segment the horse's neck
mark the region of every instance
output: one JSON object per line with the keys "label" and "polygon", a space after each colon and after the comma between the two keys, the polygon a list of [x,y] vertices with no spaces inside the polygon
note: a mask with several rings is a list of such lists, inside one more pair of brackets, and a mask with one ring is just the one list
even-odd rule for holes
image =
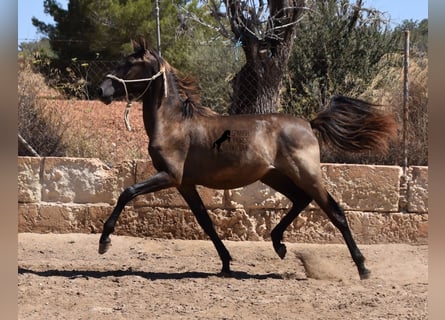
{"label": "horse's neck", "polygon": [[[146,131],[151,140],[156,134],[163,134],[160,131],[168,130],[168,127],[173,125],[180,120],[180,108],[181,100],[173,83],[167,74],[167,81],[164,83],[164,76],[160,77],[154,81],[149,91],[144,95],[143,104],[143,118]],[[165,87],[167,84],[167,90]],[[167,92],[167,98],[165,95]]]}

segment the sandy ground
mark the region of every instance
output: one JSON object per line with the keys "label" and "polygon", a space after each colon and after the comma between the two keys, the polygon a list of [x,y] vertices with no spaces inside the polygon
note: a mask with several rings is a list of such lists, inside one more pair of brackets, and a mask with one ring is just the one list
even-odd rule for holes
{"label": "sandy ground", "polygon": [[97,254],[98,234],[34,234],[28,233],[18,235],[18,319],[255,319],[427,319],[428,247],[399,244],[367,245],[360,246],[367,259],[367,265],[372,271],[372,278],[361,282],[345,245],[309,244],[288,244],[288,254],[284,260],[275,255],[270,242],[242,242],[224,241],[234,260],[231,267],[234,272],[233,278],[218,277],[220,261],[210,241],[161,240],[116,236],[112,236],[113,244],[109,252],[104,255]]}

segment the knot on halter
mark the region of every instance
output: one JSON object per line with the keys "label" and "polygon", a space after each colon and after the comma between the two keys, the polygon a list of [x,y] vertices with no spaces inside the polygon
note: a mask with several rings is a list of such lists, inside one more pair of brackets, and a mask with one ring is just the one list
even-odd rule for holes
{"label": "knot on halter", "polygon": [[[127,104],[124,114],[124,119],[127,130],[132,131],[129,119],[129,115],[133,100],[138,100],[143,97],[148,90],[153,80],[157,78],[162,75],[164,78],[164,96],[167,97],[168,92],[167,83],[167,79],[165,75],[165,68],[166,67],[162,66],[159,72],[155,74],[150,78],[134,79],[128,79],[130,80],[123,79],[109,73],[106,77],[119,82],[123,85],[125,92],[125,96]],[[136,83],[139,82],[149,82],[144,90],[138,97],[134,99],[130,99],[127,87],[127,83]]]}

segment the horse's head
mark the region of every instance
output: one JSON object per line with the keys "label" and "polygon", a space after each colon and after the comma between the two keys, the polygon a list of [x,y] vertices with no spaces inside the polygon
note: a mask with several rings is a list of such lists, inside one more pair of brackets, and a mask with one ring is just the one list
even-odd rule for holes
{"label": "horse's head", "polygon": [[141,98],[145,93],[153,80],[162,75],[160,61],[157,55],[146,47],[145,39],[141,39],[140,42],[132,40],[134,52],[126,57],[124,60],[111,74],[107,75],[105,80],[99,85],[97,93],[100,99],[107,104],[111,103],[113,99],[125,97],[129,101]]}

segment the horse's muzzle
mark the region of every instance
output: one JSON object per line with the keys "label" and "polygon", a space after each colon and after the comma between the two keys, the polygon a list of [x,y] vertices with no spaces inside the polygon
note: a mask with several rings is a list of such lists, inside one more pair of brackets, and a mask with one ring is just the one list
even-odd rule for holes
{"label": "horse's muzzle", "polygon": [[100,100],[101,101],[107,105],[111,103],[113,99],[113,97],[111,96],[104,96],[102,93],[100,87],[97,91],[97,95]]}
{"label": "horse's muzzle", "polygon": [[111,86],[111,81],[107,79],[98,87],[96,93],[100,100],[106,104],[110,104],[112,102],[114,93],[115,91],[112,85]]}

